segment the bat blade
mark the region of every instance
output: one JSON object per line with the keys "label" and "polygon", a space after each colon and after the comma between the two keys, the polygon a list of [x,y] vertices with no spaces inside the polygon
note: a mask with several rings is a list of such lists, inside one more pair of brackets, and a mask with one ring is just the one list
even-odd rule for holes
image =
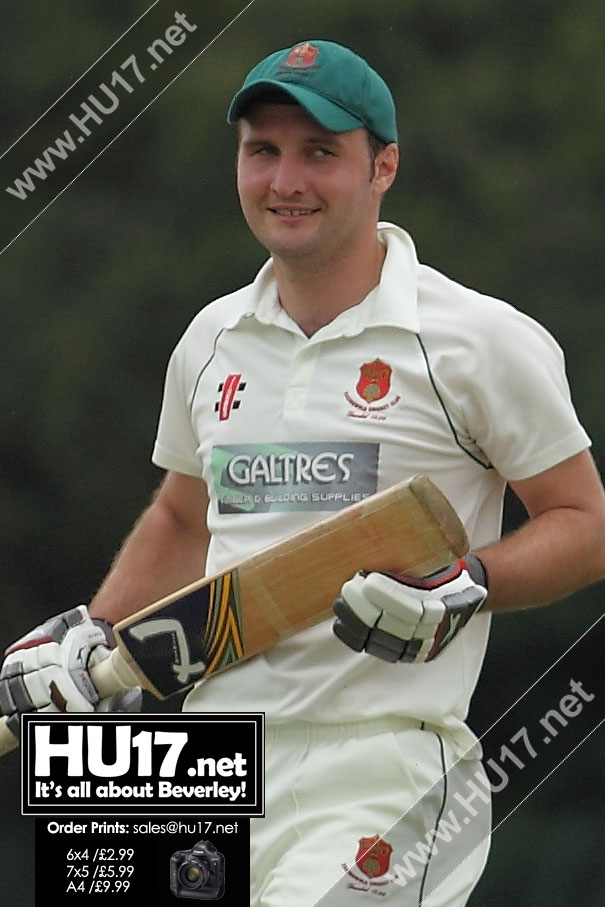
{"label": "bat blade", "polygon": [[[449,564],[469,550],[465,529],[445,496],[427,477],[416,476],[360,501],[319,522],[300,533],[263,550],[232,568],[202,579],[158,601],[114,625],[117,648],[90,672],[101,697],[140,685],[160,700],[189,689],[200,679],[226,669],[261,652],[296,633],[332,616],[332,605],[344,582],[360,570],[424,576]],[[0,754],[18,745],[3,719],[0,723]]]}
{"label": "bat blade", "polygon": [[114,626],[121,654],[141,680],[143,686],[160,699],[191,688],[196,681],[236,664],[331,616],[333,603],[343,583],[361,569],[423,576],[449,564],[468,550],[468,540],[461,522],[442,493],[425,476],[416,476],[348,507],[292,537],[263,550],[228,570],[205,578],[169,596]]}

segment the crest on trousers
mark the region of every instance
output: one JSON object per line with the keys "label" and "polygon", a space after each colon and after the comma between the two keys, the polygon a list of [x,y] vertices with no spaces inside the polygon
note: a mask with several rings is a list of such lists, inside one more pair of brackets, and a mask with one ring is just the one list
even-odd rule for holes
{"label": "crest on trousers", "polygon": [[394,879],[389,873],[390,860],[393,850],[392,846],[377,834],[376,835],[359,839],[355,862],[350,866],[345,863],[341,865],[345,873],[345,880],[349,890],[373,895],[384,898],[394,883]]}
{"label": "crest on trousers", "polygon": [[359,846],[355,861],[356,865],[367,877],[372,879],[385,874],[389,868],[390,857],[393,849],[389,844],[377,835],[370,837],[364,837],[359,840]]}
{"label": "crest on trousers", "polygon": [[371,403],[385,397],[390,388],[392,368],[381,360],[377,358],[371,362],[363,364],[360,368],[360,377],[357,383],[356,388],[357,392],[366,402]]}
{"label": "crest on trousers", "polygon": [[298,45],[292,49],[285,62],[286,66],[299,69],[311,66],[315,61],[319,53],[319,49],[308,42]]}

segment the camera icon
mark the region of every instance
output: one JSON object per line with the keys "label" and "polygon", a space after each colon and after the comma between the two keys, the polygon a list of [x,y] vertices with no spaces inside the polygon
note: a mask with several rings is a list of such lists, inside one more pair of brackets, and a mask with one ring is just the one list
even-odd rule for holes
{"label": "camera icon", "polygon": [[176,897],[203,900],[216,900],[224,894],[224,856],[208,841],[200,841],[187,851],[178,851],[173,854],[170,860],[170,887],[172,892]]}

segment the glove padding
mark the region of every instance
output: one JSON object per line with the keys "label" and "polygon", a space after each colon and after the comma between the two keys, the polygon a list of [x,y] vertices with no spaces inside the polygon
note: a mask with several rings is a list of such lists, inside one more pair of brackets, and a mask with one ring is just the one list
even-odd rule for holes
{"label": "glove padding", "polygon": [[[480,561],[474,556],[468,557],[478,564],[484,585],[474,581],[469,572],[469,565],[462,559],[450,566],[421,579],[404,576],[398,578],[378,572],[366,573],[360,572],[343,585],[340,596],[333,605],[337,618],[333,626],[335,635],[355,651],[364,651],[389,662],[421,663],[430,661],[441,653],[484,602],[487,596],[486,579]],[[478,572],[473,562],[473,573]]]}
{"label": "glove padding", "polygon": [[48,620],[7,648],[0,675],[0,709],[7,718],[7,726],[17,737],[19,732],[19,715],[25,712],[60,712],[133,711],[141,706],[141,690],[129,691],[101,699],[90,677],[89,669],[109,656],[111,647],[115,645],[110,625],[103,621],[92,621],[85,606],[82,605]]}

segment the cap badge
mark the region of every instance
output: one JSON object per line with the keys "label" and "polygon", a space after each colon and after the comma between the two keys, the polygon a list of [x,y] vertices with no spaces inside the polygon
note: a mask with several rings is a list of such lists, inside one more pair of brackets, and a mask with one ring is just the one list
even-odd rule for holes
{"label": "cap badge", "polygon": [[293,48],[287,58],[284,65],[297,69],[309,67],[314,63],[319,53],[319,49],[308,42],[306,42]]}

